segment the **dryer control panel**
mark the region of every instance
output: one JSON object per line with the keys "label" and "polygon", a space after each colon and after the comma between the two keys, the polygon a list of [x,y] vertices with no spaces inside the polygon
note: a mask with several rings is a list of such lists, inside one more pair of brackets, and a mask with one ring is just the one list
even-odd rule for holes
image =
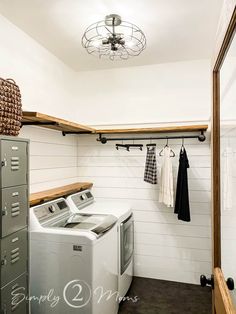
{"label": "dryer control panel", "polygon": [[81,192],[71,195],[73,196],[70,196],[71,199],[78,209],[81,209],[90,204],[94,202],[94,198],[90,190],[86,190]]}

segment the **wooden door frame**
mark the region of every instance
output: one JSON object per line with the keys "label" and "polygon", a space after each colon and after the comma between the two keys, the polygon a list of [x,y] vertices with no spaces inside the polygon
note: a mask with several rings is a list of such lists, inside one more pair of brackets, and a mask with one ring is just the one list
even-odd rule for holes
{"label": "wooden door frame", "polygon": [[211,128],[212,158],[212,211],[213,251],[213,268],[217,267],[221,267],[221,224],[220,191],[220,71],[227,53],[236,31],[236,5],[233,11],[230,16],[228,27],[226,29],[225,35],[216,58],[213,68],[212,76],[213,82],[213,98],[212,115]]}
{"label": "wooden door frame", "polygon": [[[220,185],[220,71],[236,31],[236,7],[235,0],[232,0],[230,9],[226,13],[225,20],[229,22],[222,26],[221,37],[218,42],[218,48],[215,55],[212,70],[212,90],[213,94],[212,101],[211,134],[212,156],[212,251],[212,263],[213,273],[215,268],[221,268],[221,208]],[[215,304],[214,291],[212,294],[212,313],[215,313]]]}

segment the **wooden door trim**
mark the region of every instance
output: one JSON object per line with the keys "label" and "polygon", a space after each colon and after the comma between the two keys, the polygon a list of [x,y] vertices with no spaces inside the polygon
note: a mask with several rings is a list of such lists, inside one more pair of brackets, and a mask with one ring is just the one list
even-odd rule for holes
{"label": "wooden door trim", "polygon": [[[222,314],[235,314],[234,306],[232,300],[228,291],[228,288],[223,274],[221,269],[219,268],[215,268],[214,271],[214,278],[215,288],[214,286],[215,294],[215,306],[219,309],[219,313]],[[224,307],[222,307],[222,304],[224,304]]]}
{"label": "wooden door trim", "polygon": [[213,99],[212,122],[212,131],[211,135],[212,139],[212,226],[213,224],[212,232],[213,246],[212,244],[213,254],[212,258],[213,264],[213,268],[221,266],[221,220],[220,205],[220,75],[219,71],[213,71]]}
{"label": "wooden door trim", "polygon": [[212,133],[211,137],[212,141],[212,222],[213,258],[213,267],[221,267],[221,225],[220,221],[221,217],[220,200],[220,70],[223,64],[225,58],[235,34],[236,30],[236,6],[235,6],[228,25],[224,38],[217,56],[216,61],[213,67],[213,95],[212,118]]}
{"label": "wooden door trim", "polygon": [[233,11],[232,13],[231,11],[231,18],[230,18],[228,26],[226,30],[225,36],[224,36],[222,44],[221,44],[219,52],[218,52],[216,60],[213,68],[213,72],[217,72],[220,71],[221,68],[227,53],[230,47],[230,45],[234,37],[234,35],[236,31],[236,6]]}

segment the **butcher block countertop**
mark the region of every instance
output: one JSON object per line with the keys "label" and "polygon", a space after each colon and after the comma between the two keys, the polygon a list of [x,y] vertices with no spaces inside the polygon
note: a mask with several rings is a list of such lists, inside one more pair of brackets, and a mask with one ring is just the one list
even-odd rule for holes
{"label": "butcher block countertop", "polygon": [[68,185],[55,188],[35,193],[30,194],[30,206],[34,206],[57,198],[67,196],[74,193],[88,189],[90,189],[93,185],[93,183],[87,182],[79,182],[71,184]]}

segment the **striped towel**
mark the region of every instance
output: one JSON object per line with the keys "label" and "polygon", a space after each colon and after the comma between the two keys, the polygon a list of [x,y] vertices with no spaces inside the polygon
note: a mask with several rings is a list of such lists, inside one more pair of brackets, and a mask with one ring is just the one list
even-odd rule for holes
{"label": "striped towel", "polygon": [[144,181],[153,184],[157,184],[157,173],[156,154],[156,148],[155,146],[153,147],[147,147],[147,151],[145,168],[144,177]]}

